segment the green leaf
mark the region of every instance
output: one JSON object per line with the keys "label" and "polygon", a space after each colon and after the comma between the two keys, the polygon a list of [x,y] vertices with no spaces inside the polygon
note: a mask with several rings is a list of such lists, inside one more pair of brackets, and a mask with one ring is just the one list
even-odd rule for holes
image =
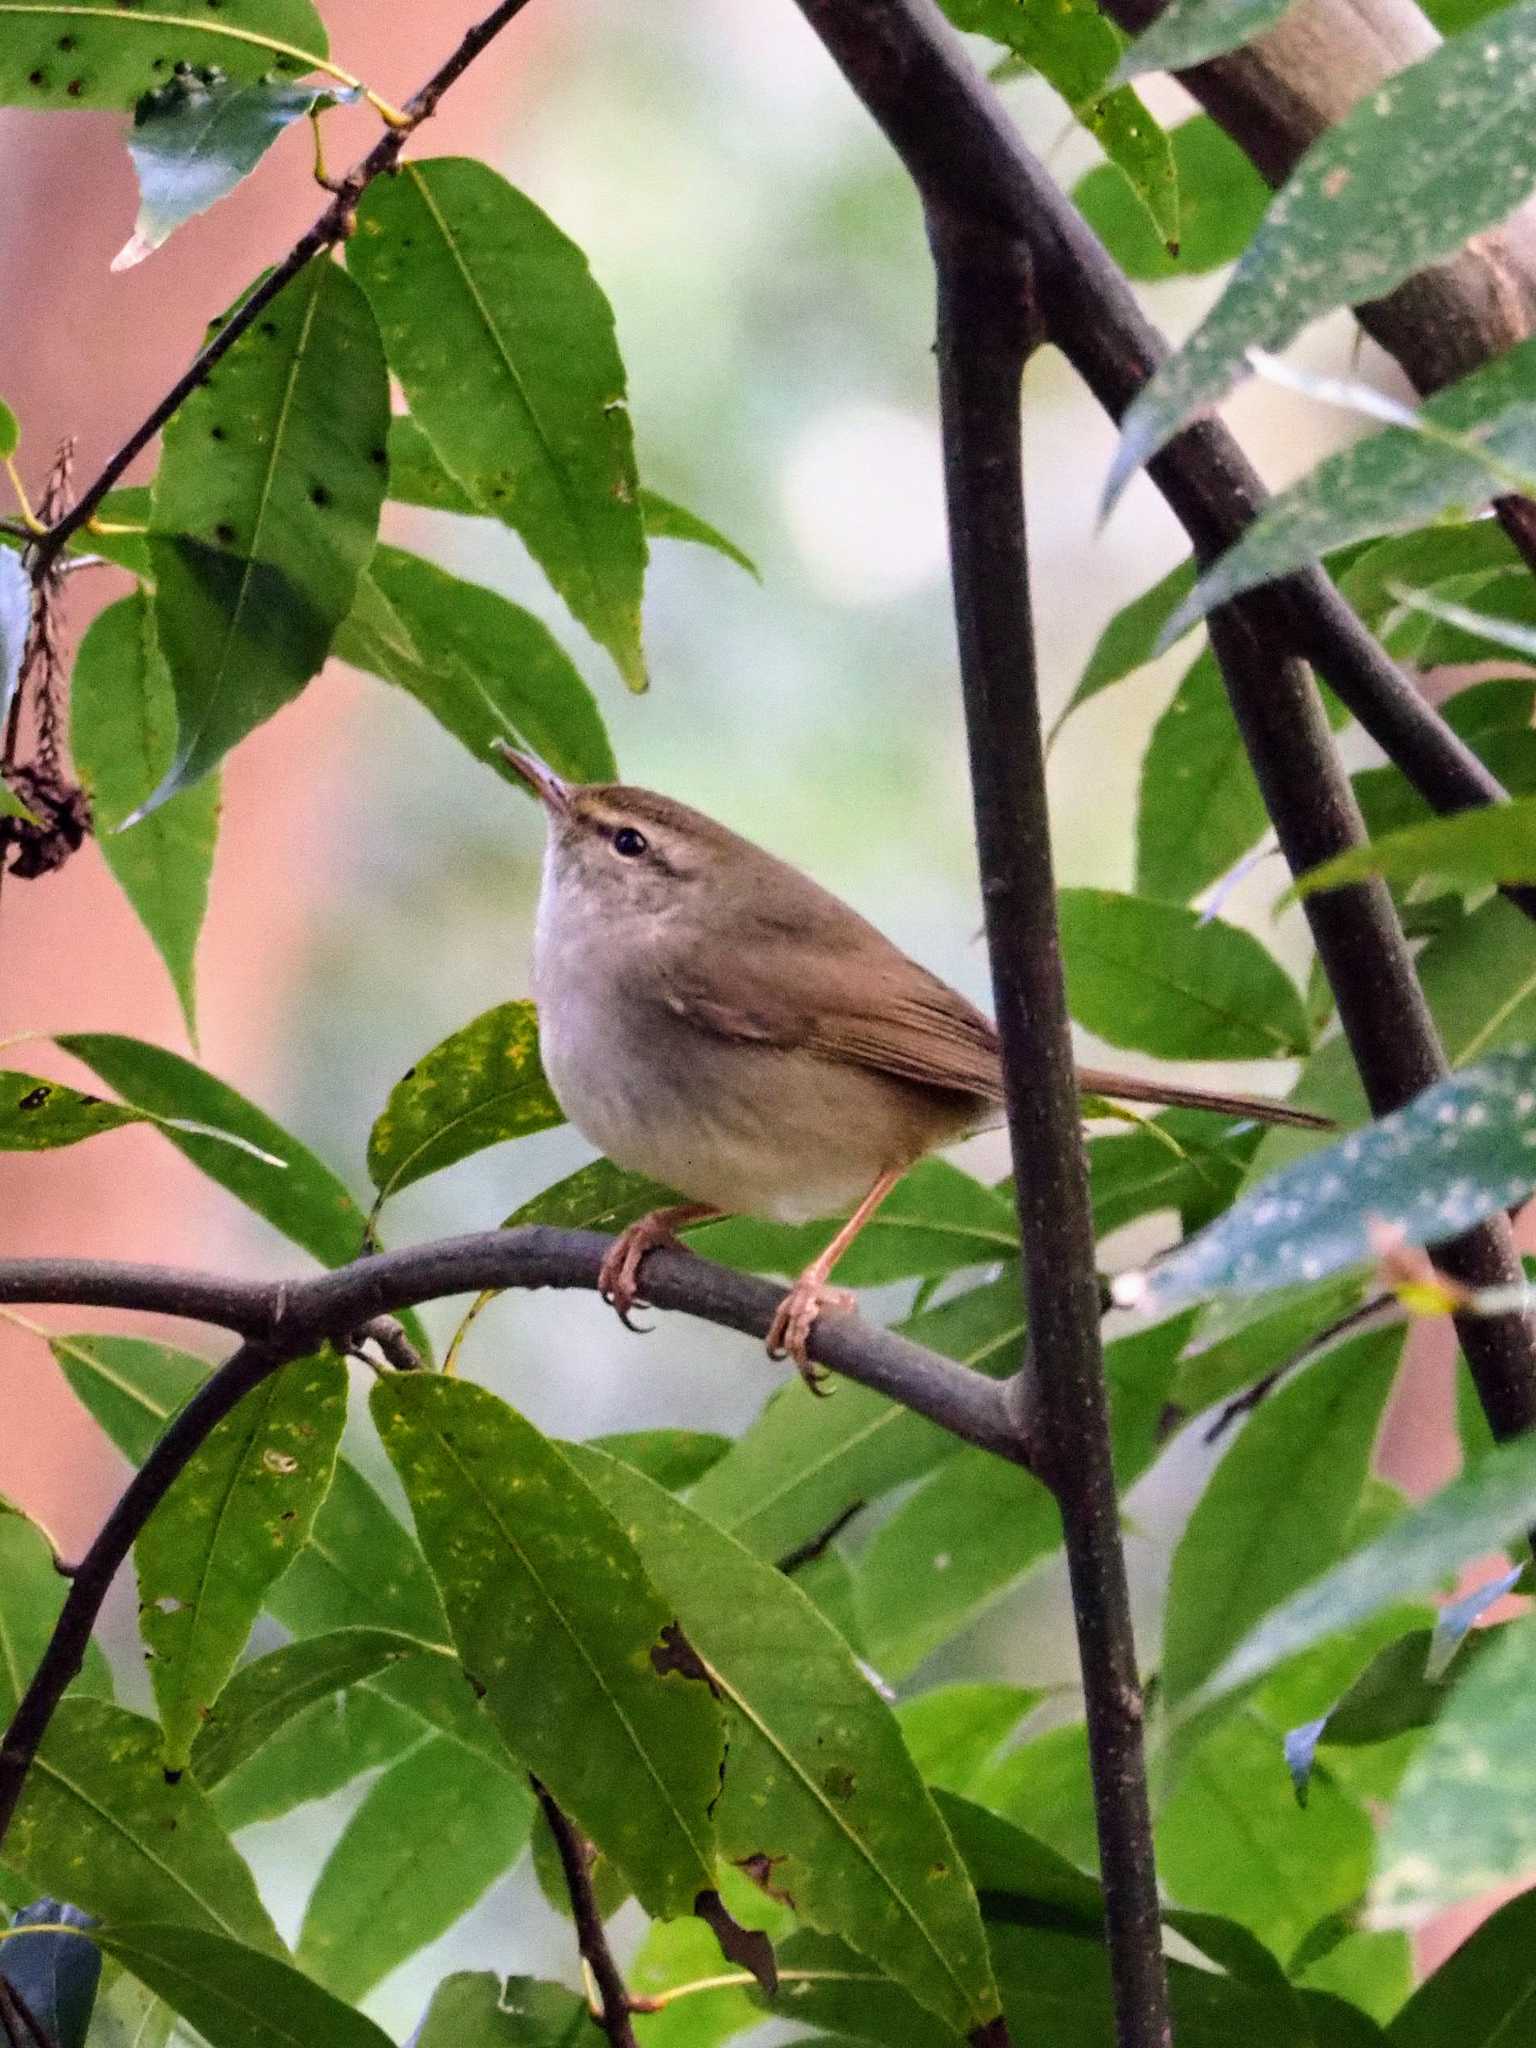
{"label": "green leaf", "polygon": [[1267,1614],[1215,1671],[1188,1706],[1191,1711],[1253,1681],[1322,1639],[1351,1628],[1395,1602],[1421,1594],[1469,1560],[1501,1548],[1526,1525],[1536,1520],[1536,1438],[1523,1438],[1495,1447],[1472,1469]]}
{"label": "green leaf", "polygon": [[1222,1125],[1204,1111],[1171,1110],[1125,1131],[1091,1138],[1087,1147],[1095,1238],[1102,1238],[1144,1216],[1162,1210],[1175,1210],[1186,1234],[1198,1228],[1228,1206],[1240,1186],[1260,1135],[1257,1126]]}
{"label": "green leaf", "polygon": [[[303,1548],[265,1595],[267,1606],[286,1628],[301,1636],[365,1625],[435,1644],[446,1641],[446,1622],[425,1562],[406,1529],[354,1467],[342,1458]],[[94,1335],[53,1337],[52,1350],[72,1390],[125,1456],[135,1465],[143,1463],[167,1420],[211,1370],[206,1360],[140,1339]]]}
{"label": "green leaf", "polygon": [[569,657],[537,617],[483,586],[459,579],[417,556],[381,544],[360,579],[354,607],[337,634],[334,651],[342,659],[407,691],[481,762],[526,793],[526,785],[492,748],[498,738],[536,753],[569,780],[609,781],[617,775],[612,753],[595,700]]}
{"label": "green leaf", "polygon": [[550,1186],[511,1213],[500,1227],[507,1228],[537,1224],[573,1229],[590,1229],[616,1233],[654,1208],[672,1205],[678,1198],[674,1190],[620,1168],[605,1159],[598,1159]]}
{"label": "green leaf", "polygon": [[[1528,659],[1536,647],[1536,633],[1531,623],[1533,601],[1525,576],[1500,574],[1449,577],[1432,592],[1393,586],[1392,596],[1409,616],[1405,624],[1388,636],[1389,650],[1423,668],[1504,656],[1510,651]],[[1493,611],[1456,601],[1463,596],[1479,596]]]}
{"label": "green leaf", "polygon": [[1449,511],[1464,516],[1510,488],[1509,467],[1528,470],[1536,461],[1536,341],[1527,341],[1424,401],[1421,416],[1424,432],[1392,424],[1325,458],[1299,482],[1269,500],[1171,618],[1165,630],[1170,640],[1214,607],[1259,584],[1287,574],[1354,540],[1415,529]]}
{"label": "green leaf", "polygon": [[[850,1383],[839,1387],[835,1401],[816,1399],[797,1379],[775,1392],[761,1414],[694,1490],[692,1506],[760,1557],[773,1562],[837,1522],[853,1504],[868,1502],[958,1453],[955,1440],[935,1425],[866,1388]],[[1027,1324],[1016,1269],[905,1322],[902,1334],[970,1367],[999,1374],[1017,1365]]]}
{"label": "green leaf", "polygon": [[[1536,794],[1536,732],[1531,729],[1536,705],[1536,685],[1523,677],[1494,678],[1459,691],[1437,708],[1454,731],[1472,746],[1514,797]],[[1352,781],[1371,838],[1431,820],[1436,814],[1396,767],[1385,766],[1356,773]]]}
{"label": "green leaf", "polygon": [[[1519,557],[1497,521],[1483,518],[1463,523],[1442,521],[1409,533],[1390,536],[1364,549],[1338,579],[1340,592],[1374,632],[1400,607],[1393,590],[1403,585],[1418,587],[1465,575],[1485,575],[1519,568]],[[1454,712],[1455,697],[1440,707],[1448,718]]]}
{"label": "green leaf", "polygon": [[1180,71],[1226,51],[1242,46],[1279,21],[1289,10],[1293,0],[1171,0],[1148,29],[1134,40],[1119,68],[1119,76],[1128,79],[1160,71]]}
{"label": "green leaf", "polygon": [[646,550],[622,367],[608,302],[591,275],[585,256],[535,204],[484,164],[463,157],[410,162],[394,177],[373,181],[358,207],[358,230],[347,245],[347,264],[369,294],[409,407],[443,464],[487,511],[515,528],[578,622],[610,653],[627,684],[639,690],[646,682],[640,639],[640,605]]}
{"label": "green leaf", "polygon": [[153,574],[148,542],[151,495],[149,485],[122,487],[105,495],[94,519],[72,536],[65,550],[72,555],[99,556],[118,564],[143,581],[152,582]]}
{"label": "green leaf", "polygon": [[1059,891],[1058,904],[1069,999],[1074,1019],[1109,1043],[1169,1059],[1224,1059],[1289,1057],[1307,1051],[1310,1031],[1296,987],[1251,934],[1217,920],[1202,921],[1194,910],[1105,890],[1076,888]]}
{"label": "green leaf", "polygon": [[[1252,346],[1278,352],[1316,317],[1338,306],[1376,299],[1511,212],[1527,196],[1536,173],[1528,84],[1536,51],[1536,6],[1525,0],[1473,31],[1454,38],[1373,89],[1310,147],[1273,203],[1221,298],[1190,340],[1157,370],[1126,414],[1107,493],[1112,500],[1132,474],[1197,411],[1218,401],[1241,375]],[[1205,0],[1211,15],[1228,25],[1236,12],[1227,0]]]}
{"label": "green leaf", "polygon": [[1279,1955],[1288,1956],[1324,1912],[1345,1909],[1359,1898],[1369,1877],[1375,1835],[1365,1809],[1325,1778],[1316,1783],[1305,1811],[1295,1801],[1273,1733],[1255,1717],[1237,1714],[1204,1738],[1185,1759],[1159,1814],[1156,1841],[1160,1871],[1171,1898],[1184,1905],[1233,1915]]}
{"label": "green leaf", "polygon": [[295,1641],[246,1664],[228,1681],[198,1731],[190,1760],[199,1784],[210,1791],[243,1767],[300,1714],[406,1658],[448,1654],[393,1631],[349,1627]]}
{"label": "green leaf", "polygon": [[594,1447],[633,1467],[670,1491],[683,1491],[693,1486],[731,1448],[732,1438],[684,1429],[661,1428],[652,1430],[612,1433],[590,1439]]}
{"label": "green leaf", "polygon": [[5,461],[15,456],[20,438],[19,423],[13,410],[0,400],[0,461]]}
{"label": "green leaf", "polygon": [[1178,195],[1178,241],[1174,250],[1156,232],[1147,214],[1114,166],[1098,166],[1086,173],[1073,188],[1071,199],[1127,276],[1145,281],[1204,274],[1237,260],[1259,223],[1271,194],[1249,160],[1217,124],[1206,115],[1196,115],[1167,131]]}
{"label": "green leaf", "polygon": [[[730,2038],[762,2023],[762,2012],[747,1990],[732,1982],[721,1988],[680,1997],[658,2013],[636,2016],[636,2037],[642,2048],[717,2048]],[[632,1995],[644,1997],[719,1975],[719,1949],[710,1930],[699,1920],[685,1919],[668,1923],[653,1922],[625,1969],[626,1980]],[[570,2048],[590,2048],[578,2035]],[[458,2048],[457,2039],[440,2043],[438,2048]]]}
{"label": "green leaf", "polygon": [[159,1502],[135,1545],[140,1627],[150,1659],[150,1674],[165,1736],[165,1767],[178,1773],[190,1760],[194,1738],[234,1667],[266,1594],[305,1541],[330,1485],[346,1410],[347,1374],[341,1359],[329,1351],[288,1364],[252,1391],[214,1428]]}
{"label": "green leaf", "polygon": [[93,2033],[87,2048],[167,2048],[176,2026],[176,2016],[170,2007],[121,1967],[109,1962],[104,1974],[103,1989],[96,2008]]}
{"label": "green leaf", "polygon": [[59,1926],[90,1927],[90,1918],[75,1907],[55,1899],[45,1899],[15,1914],[3,1946],[3,1979],[17,1995],[49,2048],[84,2048],[101,1976],[101,1953],[84,1934],[62,1936],[52,1931],[31,1934],[16,1931],[34,1925],[51,1930]]}
{"label": "green leaf", "polygon": [[963,1796],[941,1791],[935,1799],[984,1903],[984,1916],[994,1925],[1024,1919],[1020,1908],[1041,1911],[1052,1925],[1071,1924],[1094,1936],[1103,1928],[1103,1896],[1098,1882],[1034,1835]]}
{"label": "green leaf", "polygon": [[[55,1566],[53,1551],[44,1533],[20,1513],[0,1512],[0,1720],[8,1724],[44,1653],[68,1588]],[[111,1677],[100,1648],[92,1639],[81,1675],[74,1681],[77,1690],[111,1698]]]}
{"label": "green leaf", "polygon": [[425,1054],[393,1089],[369,1136],[368,1169],[381,1203],[405,1187],[484,1148],[562,1123],[564,1115],[550,1090],[539,1060],[537,1018],[533,1003],[519,999],[488,1010]]}
{"label": "green leaf", "polygon": [[1165,244],[1177,248],[1180,231],[1180,193],[1169,140],[1136,95],[1122,85],[1107,89],[1123,48],[1123,38],[1092,0],[1065,0],[1065,4],[1039,5],[1033,0],[943,0],[945,12],[959,29],[993,37],[1047,80],[1098,142],[1147,213]]}
{"label": "green leaf", "polygon": [[335,263],[316,259],[282,292],[171,418],[153,487],[150,550],[156,582],[155,624],[175,694],[179,726],[176,760],[148,802],[159,803],[215,766],[225,752],[297,695],[323,664],[374,544],[385,484],[389,393],[382,345],[364,294]]}
{"label": "green leaf", "polygon": [[149,1119],[139,1109],[83,1093],[63,1084],[20,1072],[0,1070],[0,1151],[42,1151],[75,1144],[96,1135]]}
{"label": "green leaf", "polygon": [[1259,1619],[1286,1595],[1327,1567],[1344,1549],[1365,1480],[1386,1399],[1395,1379],[1405,1334],[1401,1327],[1360,1336],[1309,1368],[1262,1403],[1239,1433],[1202,1492],[1175,1552],[1165,1614],[1161,1677],[1170,1711],[1196,1690]]}
{"label": "green leaf", "polygon": [[75,0],[55,6],[43,0],[0,0],[0,102],[31,107],[128,109],[146,88],[166,82],[177,62],[217,65],[234,80],[254,79],[272,69],[292,75],[312,69],[311,59],[329,52],[323,25],[309,0],[225,0],[213,21],[204,0],[157,0],[153,11],[126,10],[111,0]]}
{"label": "green leaf", "polygon": [[370,1789],[329,1852],[308,1903],[295,1952],[298,1963],[336,1995],[355,2004],[393,1969],[454,1924],[509,1867],[527,1845],[533,1800],[523,1785],[445,1736],[434,1736],[394,1764]]}
{"label": "green leaf", "polygon": [[1161,1313],[1218,1295],[1252,1296],[1364,1265],[1378,1253],[1383,1229],[1408,1247],[1438,1243],[1521,1199],[1536,1182],[1536,1050],[1525,1048],[1491,1055],[1427,1089],[1402,1109],[1307,1156],[1262,1181],[1215,1222],[1144,1274],[1121,1275],[1114,1285],[1117,1302]]}
{"label": "green leaf", "polygon": [[1305,896],[1380,874],[1402,885],[1428,878],[1465,889],[1536,880],[1536,795],[1436,818],[1372,840],[1326,862],[1298,880],[1295,894]]}
{"label": "green leaf", "polygon": [[1536,1866],[1536,1827],[1531,1822],[1532,1737],[1536,1727],[1532,1681],[1536,1666],[1536,1633],[1522,1620],[1497,1629],[1494,1642],[1466,1668],[1410,1762],[1383,1832],[1372,1895],[1373,1919],[1380,1925],[1412,1925],[1450,1906],[1526,1877]]}
{"label": "green leaf", "polygon": [[388,1765],[421,1741],[425,1731],[420,1718],[365,1684],[321,1701],[299,1714],[214,1789],[211,1802],[222,1824],[231,1832],[286,1816],[298,1806],[330,1796],[362,1775]]}
{"label": "green leaf", "polygon": [[[284,129],[330,95],[325,87],[288,85],[270,77],[241,84],[206,66],[179,68],[170,80],[139,99],[127,147],[139,181],[140,205],[132,237],[111,264],[114,272],[132,267],[162,245],[176,228],[225,197],[255,166]],[[356,99],[355,91],[336,96]]]}
{"label": "green leaf", "polygon": [[1167,618],[1193,587],[1196,577],[1196,564],[1187,558],[1114,615],[1101,633],[1073,693],[1051,726],[1049,740],[1052,744],[1069,716],[1084,703],[1151,661]]}
{"label": "green leaf", "polygon": [[[989,1453],[966,1446],[950,1457],[884,1521],[860,1556],[856,1577],[859,1618],[869,1658],[887,1677],[900,1678],[980,1614],[1061,1542],[1060,1518],[1054,1499],[1035,1477]],[[1105,1372],[1113,1391],[1113,1430],[1117,1481],[1123,1490],[1155,1455],[1157,1423],[1188,1324],[1179,1320],[1118,1340],[1105,1348]]]}
{"label": "green leaf", "polygon": [[91,796],[98,844],[107,864],[164,961],[174,985],[190,1035],[196,1040],[194,955],[206,908],[220,809],[220,788],[216,773],[173,798],[127,832],[118,831],[167,774],[175,751],[176,711],[170,680],[155,639],[149,605],[141,592],[115,602],[96,617],[80,646],[70,687],[70,746],[78,774]]}
{"label": "green leaf", "polygon": [[1452,2041],[1460,2048],[1514,2048],[1528,2027],[1532,1999],[1536,1997],[1536,1892],[1527,1892],[1502,1904],[1419,1986],[1388,2028],[1392,2048],[1441,2048]]}
{"label": "green leaf", "polygon": [[8,716],[18,682],[32,616],[32,585],[18,555],[12,547],[0,547],[0,719]]}
{"label": "green leaf", "polygon": [[1136,827],[1136,887],[1140,894],[1185,904],[1227,872],[1269,829],[1268,815],[1231,709],[1219,665],[1209,646],[1198,655],[1153,730],[1142,767]]}
{"label": "green leaf", "polygon": [[41,823],[35,812],[28,808],[9,786],[0,781],[0,818],[17,818],[34,825]]}
{"label": "green leaf", "polygon": [[339,2048],[391,2048],[388,2037],[371,2020],[336,1999],[288,1963],[200,1928],[130,1922],[92,1930],[97,1943],[188,2021],[211,2048]]}
{"label": "green leaf", "polygon": [[1098,1851],[1092,1783],[1083,1724],[1075,1723],[1055,1727],[1029,1740],[993,1765],[976,1787],[974,1797],[992,1811],[1024,1825],[1065,1859],[1085,1870],[1097,1867]]}
{"label": "green leaf", "polygon": [[232,1144],[194,1130],[162,1126],[165,1135],[194,1165],[326,1266],[340,1266],[357,1256],[365,1241],[367,1219],[336,1175],[273,1120],[233,1089],[194,1063],[164,1049],[133,1038],[109,1033],[60,1033],[56,1042],[151,1117],[183,1120],[240,1141]]}
{"label": "green leaf", "polygon": [[1359,1281],[1349,1278],[1301,1291],[1296,1298],[1279,1297],[1282,1305],[1268,1304],[1268,1311],[1225,1335],[1207,1334],[1204,1316],[1196,1323],[1194,1337],[1177,1367],[1169,1399],[1185,1412],[1196,1414],[1265,1378],[1273,1370],[1294,1363],[1333,1324],[1360,1304]]}
{"label": "green leaf", "polygon": [[997,1682],[946,1684],[899,1704],[895,1710],[907,1749],[922,1778],[930,1787],[966,1794],[1024,1718],[1046,1695],[1042,1692]]}
{"label": "green leaf", "polygon": [[203,1793],[187,1775],[170,1783],[163,1768],[161,1732],[154,1724],[103,1700],[69,1696],[56,1710],[25,1784],[5,1841],[4,1862],[33,1883],[107,1920],[131,1920],[149,1913],[184,1926],[225,1934],[274,1955],[282,1945],[258,1897],[253,1879],[215,1819]]}
{"label": "green leaf", "polygon": [[730,1723],[728,1765],[715,1816],[722,1854],[735,1861],[765,1855],[773,1890],[788,1894],[801,1921],[854,1943],[925,2007],[964,2032],[993,2017],[998,2005],[975,1897],[941,1819],[908,1757],[893,1716],[863,1676],[848,1649],[796,1587],[650,1481],[587,1447],[572,1458],[629,1532],[649,1570],[674,1602],[684,1632],[720,1692]]}
{"label": "green leaf", "polygon": [[514,1976],[502,1982],[490,1972],[459,1972],[444,1978],[437,1986],[423,2022],[411,2040],[411,2048],[587,2048],[593,2030],[585,2002],[562,1986]]}
{"label": "green leaf", "polygon": [[643,486],[638,493],[646,533],[651,539],[664,538],[687,542],[707,547],[723,555],[761,583],[761,572],[753,559],[714,526],[686,508]]}
{"label": "green leaf", "polygon": [[507,1405],[476,1386],[435,1376],[393,1375],[376,1384],[370,1405],[385,1445],[407,1491],[461,1657],[507,1747],[542,1779],[584,1832],[609,1854],[650,1912],[665,1917],[690,1910],[698,1893],[713,1888],[710,1806],[718,1787],[722,1735],[709,1690],[668,1669],[663,1632],[673,1618],[618,1526],[562,1454]]}
{"label": "green leaf", "polygon": [[[948,1162],[933,1157],[919,1162],[900,1182],[834,1269],[837,1282],[853,1287],[876,1286],[907,1277],[932,1277],[1018,1255],[1018,1231],[1013,1203]],[[839,1225],[836,1218],[800,1225],[777,1224],[750,1217],[733,1217],[688,1231],[687,1242],[698,1251],[737,1269],[797,1274],[827,1245]]]}

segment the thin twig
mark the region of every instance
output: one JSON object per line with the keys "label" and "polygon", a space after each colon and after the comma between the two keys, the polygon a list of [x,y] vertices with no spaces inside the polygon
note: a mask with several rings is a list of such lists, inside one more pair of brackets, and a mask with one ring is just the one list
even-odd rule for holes
{"label": "thin twig", "polygon": [[627,1988],[611,1951],[590,1875],[591,1848],[537,1776],[530,1773],[530,1782],[553,1838],[572,1909],[579,1951],[597,1989],[601,2009],[593,2016],[613,2048],[638,2048],[631,2015],[632,2009]]}
{"label": "thin twig", "polygon": [[346,239],[352,230],[358,198],[373,180],[395,168],[414,130],[432,115],[444,94],[497,35],[521,12],[529,0],[504,0],[467,31],[453,52],[404,106],[405,125],[390,128],[338,182],[334,197],[317,219],[213,335],[186,371],[119,447],[68,513],[52,524],[34,547],[37,574],[45,571],[75,533],[88,522],[107,493],[230,348],[313,259]]}

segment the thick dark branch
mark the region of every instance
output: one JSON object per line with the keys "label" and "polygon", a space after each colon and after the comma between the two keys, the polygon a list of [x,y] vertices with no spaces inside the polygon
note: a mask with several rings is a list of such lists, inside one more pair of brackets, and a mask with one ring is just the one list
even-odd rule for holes
{"label": "thick dark branch", "polygon": [[[1334,747],[1315,686],[1300,660],[1273,657],[1244,619],[1230,607],[1212,615],[1211,638],[1241,733],[1271,820],[1293,875],[1359,843],[1364,835],[1358,808]],[[1397,1108],[1447,1073],[1447,1062],[1390,896],[1383,882],[1373,881],[1305,898],[1305,910],[1370,1107],[1377,1116]],[[1536,1422],[1536,1351],[1526,1317],[1459,1317],[1458,1334],[1489,1423],[1499,1438],[1519,1433]],[[1508,1221],[1499,1215],[1434,1254],[1446,1271],[1473,1287],[1513,1285],[1522,1276]]]}
{"label": "thick dark branch", "polygon": [[191,365],[121,445],[70,510],[34,545],[35,573],[40,573],[95,513],[101,501],[229,349],[312,260],[348,237],[360,195],[374,179],[395,168],[415,128],[433,113],[443,95],[528,1],[503,0],[466,33],[454,51],[405,105],[406,125],[388,129],[371,150],[340,179],[331,203],[208,342]]}
{"label": "thick dark branch", "polygon": [[1027,252],[1007,231],[976,226],[930,203],[927,220],[938,285],[938,362],[952,569],[986,927],[1001,1049],[1034,1366],[1026,1363],[1024,1422],[1039,1465],[1060,1506],[1081,1661],[1118,2035],[1122,2048],[1165,2048],[1171,2037],[1142,1739],[1142,1707],[1111,1458],[1092,1222],[1056,907],[1027,564],[1021,444],[1021,383],[1026,360],[1040,338]]}
{"label": "thick dark branch", "polygon": [[[1006,229],[1028,247],[1046,335],[1066,355],[1109,414],[1118,421],[1168,348],[1103,247],[1025,144],[995,92],[979,74],[932,0],[797,0],[896,148],[930,207],[941,206],[955,218]],[[1502,800],[1508,793],[1378,645],[1318,568],[1251,593],[1238,602],[1273,656],[1295,653],[1315,664],[1364,728],[1433,807],[1445,811]],[[1224,427],[1206,420],[1177,437],[1151,465],[1150,474],[1205,561],[1238,539],[1266,498],[1264,487]],[[1516,895],[1526,914],[1536,915],[1536,890]]]}
{"label": "thick dark branch", "polygon": [[[185,1317],[268,1342],[292,1357],[326,1339],[341,1343],[371,1319],[445,1297],[509,1288],[593,1289],[610,1240],[595,1233],[538,1227],[470,1234],[370,1256],[299,1282],[264,1283],[114,1261],[47,1259],[0,1260],[0,1304],[53,1303],[133,1309]],[[809,1346],[813,1360],[894,1399],[970,1442],[1017,1460],[1020,1450],[1001,1385],[853,1315],[829,1312],[819,1320]],[[657,1250],[648,1255],[644,1271],[646,1300],[659,1309],[678,1310],[755,1337],[764,1338],[784,1292],[780,1284],[736,1272],[684,1250]]]}
{"label": "thick dark branch", "polygon": [[529,1779],[553,1838],[570,1901],[579,1951],[597,1988],[601,2009],[595,2020],[613,2048],[638,2048],[627,1989],[608,1943],[590,1874],[591,1848],[536,1775]]}

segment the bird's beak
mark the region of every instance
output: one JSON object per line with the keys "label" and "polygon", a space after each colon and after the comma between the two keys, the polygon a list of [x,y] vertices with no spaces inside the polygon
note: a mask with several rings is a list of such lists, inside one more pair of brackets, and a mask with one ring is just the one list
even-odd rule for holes
{"label": "bird's beak", "polygon": [[519,752],[502,740],[497,739],[492,742],[494,749],[530,787],[547,809],[559,815],[570,811],[570,787],[537,757]]}

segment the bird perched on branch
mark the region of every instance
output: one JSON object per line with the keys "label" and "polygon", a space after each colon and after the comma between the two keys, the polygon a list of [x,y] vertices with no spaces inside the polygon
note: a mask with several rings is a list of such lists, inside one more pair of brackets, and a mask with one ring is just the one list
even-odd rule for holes
{"label": "bird perched on branch", "polygon": [[[790,1357],[811,1386],[821,1377],[806,1355],[810,1332],[823,1309],[852,1307],[852,1296],[828,1284],[835,1264],[904,1173],[923,1155],[1000,1119],[1004,1092],[995,1026],[968,1001],[903,953],[863,917],[803,873],[692,808],[638,786],[568,784],[540,761],[499,743],[499,750],[544,804],[547,838],[532,968],[545,1073],[568,1120],[616,1164],[664,1183],[686,1199],[635,1221],[616,1238],[600,1269],[599,1290],[625,1319],[639,1297],[641,1261],[687,1226],[732,1213],[796,1222],[852,1209],[847,1221],[784,1296],[767,1337],[770,1355]],[[1093,1094],[1315,1127],[1325,1121],[1277,1102],[1080,1068],[1079,1086]]]}

